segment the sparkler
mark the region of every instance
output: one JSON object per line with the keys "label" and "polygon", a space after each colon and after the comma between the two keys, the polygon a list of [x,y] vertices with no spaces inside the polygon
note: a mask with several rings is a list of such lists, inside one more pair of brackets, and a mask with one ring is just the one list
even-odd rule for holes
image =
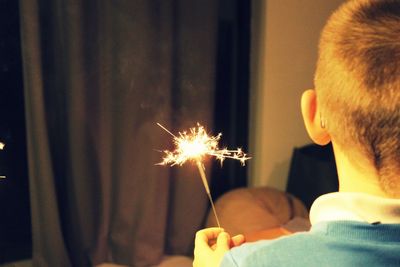
{"label": "sparkler", "polygon": [[209,136],[203,127],[198,122],[197,127],[190,128],[190,132],[179,132],[179,136],[176,136],[159,123],[156,124],[173,136],[173,142],[177,148],[174,151],[164,150],[165,157],[158,165],[168,165],[172,166],[177,165],[182,166],[185,162],[190,161],[195,162],[198,168],[200,175],[211,205],[211,206],[219,228],[220,225],[208,184],[205,172],[205,168],[203,162],[204,157],[209,156],[215,157],[222,164],[225,159],[232,159],[239,160],[244,167],[246,160],[250,159],[240,148],[233,150],[228,150],[227,148],[221,149],[218,148],[218,142],[223,134],[220,133],[216,136]]}

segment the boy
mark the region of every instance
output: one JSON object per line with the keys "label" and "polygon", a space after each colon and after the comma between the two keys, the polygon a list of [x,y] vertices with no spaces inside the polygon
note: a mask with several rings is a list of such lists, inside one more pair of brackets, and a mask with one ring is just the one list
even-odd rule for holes
{"label": "boy", "polygon": [[[312,140],[316,143],[322,145],[332,142],[337,166],[339,181],[339,192],[323,195],[314,202],[310,211],[311,231],[273,240],[245,244],[242,236],[230,238],[228,234],[217,228],[212,228],[199,231],[196,236],[194,267],[237,266],[400,266],[400,0],[352,0],[346,2],[331,16],[322,32],[319,49],[319,56],[315,77],[315,90],[305,91],[300,102],[306,128]],[[217,238],[216,245],[210,246],[210,240]]]}

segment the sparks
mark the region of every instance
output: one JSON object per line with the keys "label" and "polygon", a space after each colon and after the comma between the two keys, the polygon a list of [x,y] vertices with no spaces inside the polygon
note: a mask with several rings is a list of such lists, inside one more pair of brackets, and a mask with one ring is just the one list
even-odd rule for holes
{"label": "sparks", "polygon": [[244,165],[246,160],[251,159],[239,148],[235,150],[221,149],[218,148],[218,142],[223,134],[220,133],[216,136],[209,136],[206,132],[203,126],[197,123],[197,127],[190,128],[189,132],[179,132],[179,136],[176,136],[163,126],[157,122],[157,125],[173,136],[173,141],[176,147],[175,151],[164,150],[165,157],[158,165],[177,165],[182,166],[187,161],[191,161],[195,162],[198,168],[202,181],[210,202],[218,227],[220,227],[220,224],[214,204],[208,184],[205,172],[205,168],[202,161],[205,156],[213,156],[222,163],[224,159],[228,158],[238,160]]}
{"label": "sparks", "polygon": [[222,163],[226,158],[238,160],[244,165],[246,160],[251,159],[240,148],[233,150],[228,150],[227,148],[221,149],[218,148],[218,143],[222,135],[220,132],[217,136],[209,136],[203,126],[197,123],[197,127],[190,128],[189,132],[179,132],[178,136],[175,135],[159,123],[156,124],[173,136],[173,142],[177,148],[174,151],[164,150],[165,157],[158,165],[183,165],[186,161],[202,162],[205,156],[213,156]]}

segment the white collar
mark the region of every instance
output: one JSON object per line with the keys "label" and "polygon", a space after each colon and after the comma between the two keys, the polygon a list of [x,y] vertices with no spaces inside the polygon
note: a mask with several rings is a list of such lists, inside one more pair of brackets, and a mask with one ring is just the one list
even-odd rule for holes
{"label": "white collar", "polygon": [[363,193],[351,192],[336,192],[323,195],[316,199],[312,205],[310,212],[310,220],[312,225],[320,221],[345,220],[360,221],[370,223],[378,222],[383,223],[400,223],[400,199],[392,199],[375,196]]}

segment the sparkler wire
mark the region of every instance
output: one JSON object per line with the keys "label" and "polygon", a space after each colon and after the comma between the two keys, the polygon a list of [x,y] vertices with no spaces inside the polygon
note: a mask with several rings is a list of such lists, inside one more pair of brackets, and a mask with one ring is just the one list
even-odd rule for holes
{"label": "sparkler wire", "polygon": [[179,136],[175,135],[162,125],[158,123],[156,124],[159,126],[173,137],[173,141],[177,148],[173,151],[164,150],[165,156],[162,162],[158,163],[158,165],[170,165],[172,166],[177,165],[182,166],[187,161],[196,162],[202,181],[211,205],[218,226],[220,229],[220,224],[213,201],[208,184],[205,172],[205,168],[202,160],[204,156],[212,156],[221,162],[222,165],[223,160],[228,158],[238,160],[244,165],[246,160],[251,159],[239,148],[235,150],[221,149],[218,148],[218,142],[222,134],[221,133],[216,136],[209,136],[202,125],[197,124],[198,128],[191,128],[189,132],[179,132]]}
{"label": "sparkler wire", "polygon": [[210,191],[207,180],[204,170],[204,165],[199,161],[197,161],[196,164],[200,173],[201,178],[210,202],[218,227],[219,228],[221,228],[220,224],[216,211],[215,207]]}

